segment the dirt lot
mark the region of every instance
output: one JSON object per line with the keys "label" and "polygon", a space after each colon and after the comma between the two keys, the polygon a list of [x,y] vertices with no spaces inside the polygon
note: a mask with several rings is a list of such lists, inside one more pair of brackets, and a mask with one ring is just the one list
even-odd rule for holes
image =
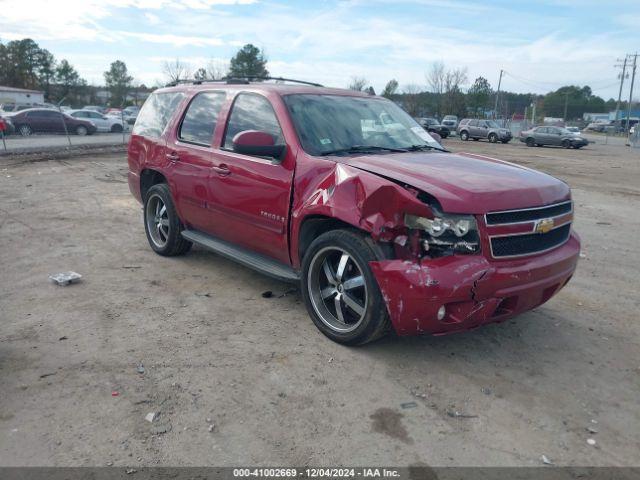
{"label": "dirt lot", "polygon": [[[325,339],[312,324],[297,293],[279,296],[291,288],[197,248],[185,257],[169,259],[156,256],[148,247],[141,220],[141,208],[128,193],[125,156],[99,156],[12,165],[11,157],[0,160],[0,320],[0,465],[361,465],[540,465],[543,454],[559,465],[640,465],[640,356],[638,311],[640,276],[640,155],[620,146],[594,145],[580,151],[448,140],[449,149],[480,152],[537,168],[562,178],[573,187],[577,213],[576,229],[582,234],[585,255],[571,284],[546,305],[507,323],[447,337],[390,338],[361,348],[344,348]],[[49,283],[48,274],[72,269],[84,275],[81,283],[63,288]],[[154,425],[144,420],[151,411],[162,412]],[[269,289],[275,297],[261,297]],[[142,361],[145,373],[136,371]]]}

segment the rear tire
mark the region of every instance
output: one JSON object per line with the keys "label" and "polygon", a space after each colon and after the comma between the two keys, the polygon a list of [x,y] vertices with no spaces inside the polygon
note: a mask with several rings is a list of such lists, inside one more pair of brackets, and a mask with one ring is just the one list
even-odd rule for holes
{"label": "rear tire", "polygon": [[368,263],[379,259],[372,247],[361,233],[350,230],[333,230],[323,234],[314,240],[305,253],[302,268],[302,293],[308,312],[317,328],[326,336],[336,342],[347,345],[358,345],[370,342],[383,336],[390,330],[390,322],[386,306]]}
{"label": "rear tire", "polygon": [[112,133],[121,133],[123,130],[123,126],[119,124],[115,124],[113,125],[112,125],[111,129],[110,129]]}
{"label": "rear tire", "polygon": [[460,139],[464,141],[468,141],[469,137],[469,133],[466,131],[462,131],[460,134]]}
{"label": "rear tire", "polygon": [[177,214],[168,185],[164,184],[156,184],[149,189],[145,196],[144,205],[144,222],[147,238],[152,249],[157,253],[163,256],[175,256],[183,254],[190,250],[192,243],[182,237],[181,233],[184,228]]}
{"label": "rear tire", "polygon": [[75,132],[78,136],[84,136],[88,134],[88,130],[85,126],[81,125],[80,125],[76,127]]}
{"label": "rear tire", "polygon": [[533,147],[535,146],[535,142],[533,138],[527,138],[525,144],[526,142],[527,147]]}

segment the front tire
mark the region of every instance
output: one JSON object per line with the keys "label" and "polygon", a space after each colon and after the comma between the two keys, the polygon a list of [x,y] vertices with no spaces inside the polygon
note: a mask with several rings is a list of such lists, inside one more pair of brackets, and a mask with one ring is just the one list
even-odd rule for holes
{"label": "front tire", "polygon": [[495,133],[491,133],[488,137],[489,142],[492,143],[496,143],[498,138],[497,139],[497,135]]}
{"label": "front tire", "polygon": [[349,230],[333,230],[320,235],[308,248],[303,259],[302,272],[302,295],[309,313],[316,327],[326,336],[336,342],[348,345],[358,345],[370,342],[385,335],[391,327],[386,307],[376,281],[369,266],[369,262],[378,260],[376,253],[362,234]]}
{"label": "front tire", "polygon": [[571,142],[568,140],[563,140],[562,143],[562,147],[566,149],[569,149],[571,146]]}
{"label": "front tire", "polygon": [[164,256],[175,256],[183,254],[189,251],[192,245],[190,242],[183,238],[181,234],[183,226],[176,212],[169,188],[166,184],[158,184],[151,187],[145,196],[144,207],[144,222],[146,235],[151,248],[157,253]]}
{"label": "front tire", "polygon": [[469,137],[469,133],[466,131],[462,131],[460,134],[460,139],[464,141],[468,141]]}

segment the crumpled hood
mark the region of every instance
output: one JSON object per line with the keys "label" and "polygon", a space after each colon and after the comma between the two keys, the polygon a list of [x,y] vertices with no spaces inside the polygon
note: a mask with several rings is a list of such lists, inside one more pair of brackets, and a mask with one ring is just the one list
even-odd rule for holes
{"label": "crumpled hood", "polygon": [[379,155],[368,155],[345,157],[336,157],[336,161],[406,184],[434,196],[440,203],[444,212],[455,213],[483,214],[488,212],[540,206],[565,200],[570,197],[570,189],[565,183],[549,175],[524,167],[496,159],[468,153],[456,154],[430,151]]}

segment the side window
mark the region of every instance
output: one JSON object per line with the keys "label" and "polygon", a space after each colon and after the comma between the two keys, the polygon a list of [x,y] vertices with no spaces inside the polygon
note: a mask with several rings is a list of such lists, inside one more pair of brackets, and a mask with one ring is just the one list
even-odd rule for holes
{"label": "side window", "polygon": [[88,113],[80,111],[78,112],[74,112],[73,116],[77,118],[86,118]]}
{"label": "side window", "polygon": [[473,127],[478,126],[478,121],[476,120],[471,120],[468,122],[468,126],[472,126]]}
{"label": "side window", "polygon": [[212,137],[218,120],[218,116],[226,97],[225,93],[221,92],[204,92],[196,95],[189,105],[182,121],[178,135],[181,140],[207,146],[211,146]]}
{"label": "side window", "polygon": [[276,145],[282,144],[284,141],[282,132],[274,111],[269,101],[261,95],[245,93],[241,93],[237,97],[234,102],[229,118],[223,145],[225,149],[232,149],[232,140],[237,133],[248,130],[256,130],[265,132],[271,134],[274,138]]}
{"label": "side window", "polygon": [[164,93],[153,93],[145,102],[138,116],[132,131],[132,134],[150,137],[160,137],[178,106],[184,97],[184,93],[180,92],[168,92]]}

